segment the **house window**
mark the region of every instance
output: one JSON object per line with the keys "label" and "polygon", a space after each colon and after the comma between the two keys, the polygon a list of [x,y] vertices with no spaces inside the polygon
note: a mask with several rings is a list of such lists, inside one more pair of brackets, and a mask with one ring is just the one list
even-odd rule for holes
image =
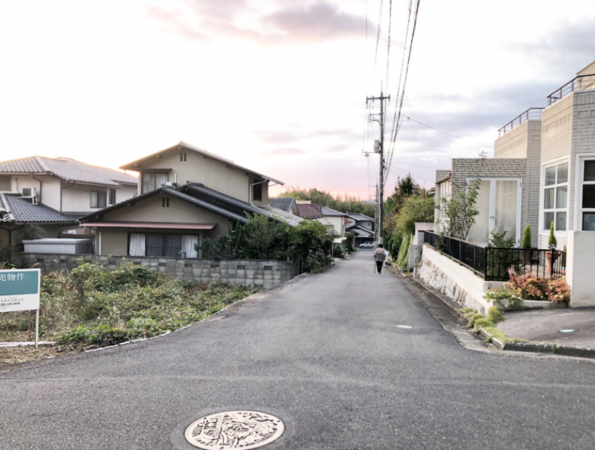
{"label": "house window", "polygon": [[129,248],[128,255],[133,256],[175,257],[185,256],[189,258],[197,258],[197,253],[193,246],[198,243],[198,236],[194,235],[187,235],[168,233],[129,233]]}
{"label": "house window", "polygon": [[583,163],[583,172],[581,192],[582,226],[582,231],[595,231],[595,160],[585,160]]}
{"label": "house window", "polygon": [[153,173],[142,173],[142,192],[143,194],[154,190],[160,187],[169,181],[169,176],[167,172],[160,173],[158,172]]}
{"label": "house window", "polygon": [[253,185],[253,201],[262,201],[262,185],[264,184],[260,183],[262,184],[257,184]]}
{"label": "house window", "polygon": [[109,205],[114,205],[116,202],[116,189],[109,189]]}
{"label": "house window", "polygon": [[162,207],[169,207],[169,198],[163,197],[162,200]]}
{"label": "house window", "polygon": [[11,176],[1,175],[0,176],[0,191],[11,191]]}
{"label": "house window", "polygon": [[568,180],[568,163],[565,163],[545,168],[544,185],[544,194],[543,231],[549,231],[552,221],[556,231],[566,231],[567,227]]}
{"label": "house window", "polygon": [[90,194],[90,207],[93,208],[105,208],[106,206],[106,199],[107,195],[106,192],[102,191],[91,191]]}
{"label": "house window", "polygon": [[187,161],[187,153],[180,153],[180,161],[184,161],[183,162]]}

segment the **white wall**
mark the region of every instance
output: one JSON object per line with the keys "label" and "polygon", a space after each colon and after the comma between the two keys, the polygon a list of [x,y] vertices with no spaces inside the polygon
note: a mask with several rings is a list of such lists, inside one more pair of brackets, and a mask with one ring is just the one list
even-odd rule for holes
{"label": "white wall", "polygon": [[504,283],[498,282],[487,282],[479,276],[466,267],[424,244],[421,265],[418,272],[420,279],[426,283],[460,304],[475,309],[479,312],[485,314],[487,313],[492,304],[483,298],[485,293],[492,287],[500,286]]}
{"label": "white wall", "polygon": [[60,208],[60,179],[52,176],[36,176],[37,180],[30,175],[14,175],[12,178],[12,193],[22,193],[22,188],[35,188],[38,196],[41,200],[42,203],[54,209],[59,210]]}
{"label": "white wall", "polygon": [[[119,203],[131,198],[137,194],[137,186],[124,186],[121,188],[116,190],[116,202]],[[109,202],[109,197],[108,200]]]}
{"label": "white wall", "polygon": [[587,231],[567,232],[567,281],[572,290],[570,306],[595,306],[595,277],[593,276],[595,264],[595,232]]}
{"label": "white wall", "polygon": [[[91,191],[97,191],[106,192],[106,195],[109,195],[108,188],[104,187],[75,184],[74,186],[65,188],[62,189],[62,211],[67,212],[88,212],[97,211],[103,208],[91,208],[90,204],[91,200]],[[107,196],[106,201],[106,206],[109,199]]]}

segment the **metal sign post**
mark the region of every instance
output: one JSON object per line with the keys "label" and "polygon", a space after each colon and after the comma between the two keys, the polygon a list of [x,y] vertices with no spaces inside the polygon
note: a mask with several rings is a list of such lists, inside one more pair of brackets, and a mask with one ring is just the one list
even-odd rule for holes
{"label": "metal sign post", "polygon": [[40,297],[40,285],[41,273],[40,269],[18,269],[14,270],[0,270],[0,312],[29,311],[36,310],[35,348],[38,348],[39,336],[39,319]]}

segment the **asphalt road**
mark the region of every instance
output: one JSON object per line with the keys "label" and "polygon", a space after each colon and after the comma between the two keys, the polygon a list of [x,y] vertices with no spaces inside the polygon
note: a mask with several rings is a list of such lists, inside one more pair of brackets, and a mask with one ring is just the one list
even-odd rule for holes
{"label": "asphalt road", "polygon": [[308,277],[251,306],[173,334],[146,342],[60,359],[44,365],[17,367],[0,372],[0,449],[191,449],[183,440],[183,429],[201,416],[219,411],[247,409],[273,413],[286,423],[285,435],[265,449],[595,449],[595,365],[589,362],[509,356],[466,350],[437,322],[394,274],[374,275],[371,252],[361,251],[351,261],[343,261],[323,274]]}

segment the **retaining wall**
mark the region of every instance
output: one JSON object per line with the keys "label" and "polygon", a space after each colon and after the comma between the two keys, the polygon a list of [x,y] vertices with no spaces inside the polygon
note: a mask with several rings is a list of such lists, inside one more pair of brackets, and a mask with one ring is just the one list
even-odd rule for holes
{"label": "retaining wall", "polygon": [[62,271],[69,271],[84,263],[100,264],[109,270],[114,270],[125,261],[144,265],[157,272],[179,279],[191,279],[202,282],[218,281],[231,284],[271,287],[282,284],[299,274],[297,266],[291,262],[252,260],[227,260],[217,261],[213,260],[149,257],[56,254],[43,254],[25,253],[21,255],[22,268],[29,268],[36,264],[43,272]]}
{"label": "retaining wall", "polygon": [[452,299],[460,305],[472,308],[483,314],[487,314],[489,307],[494,306],[483,297],[488,290],[494,287],[502,286],[505,283],[499,282],[487,282],[472,271],[458,262],[428,246],[429,245],[423,245],[423,252],[419,268],[416,272],[422,281]]}

